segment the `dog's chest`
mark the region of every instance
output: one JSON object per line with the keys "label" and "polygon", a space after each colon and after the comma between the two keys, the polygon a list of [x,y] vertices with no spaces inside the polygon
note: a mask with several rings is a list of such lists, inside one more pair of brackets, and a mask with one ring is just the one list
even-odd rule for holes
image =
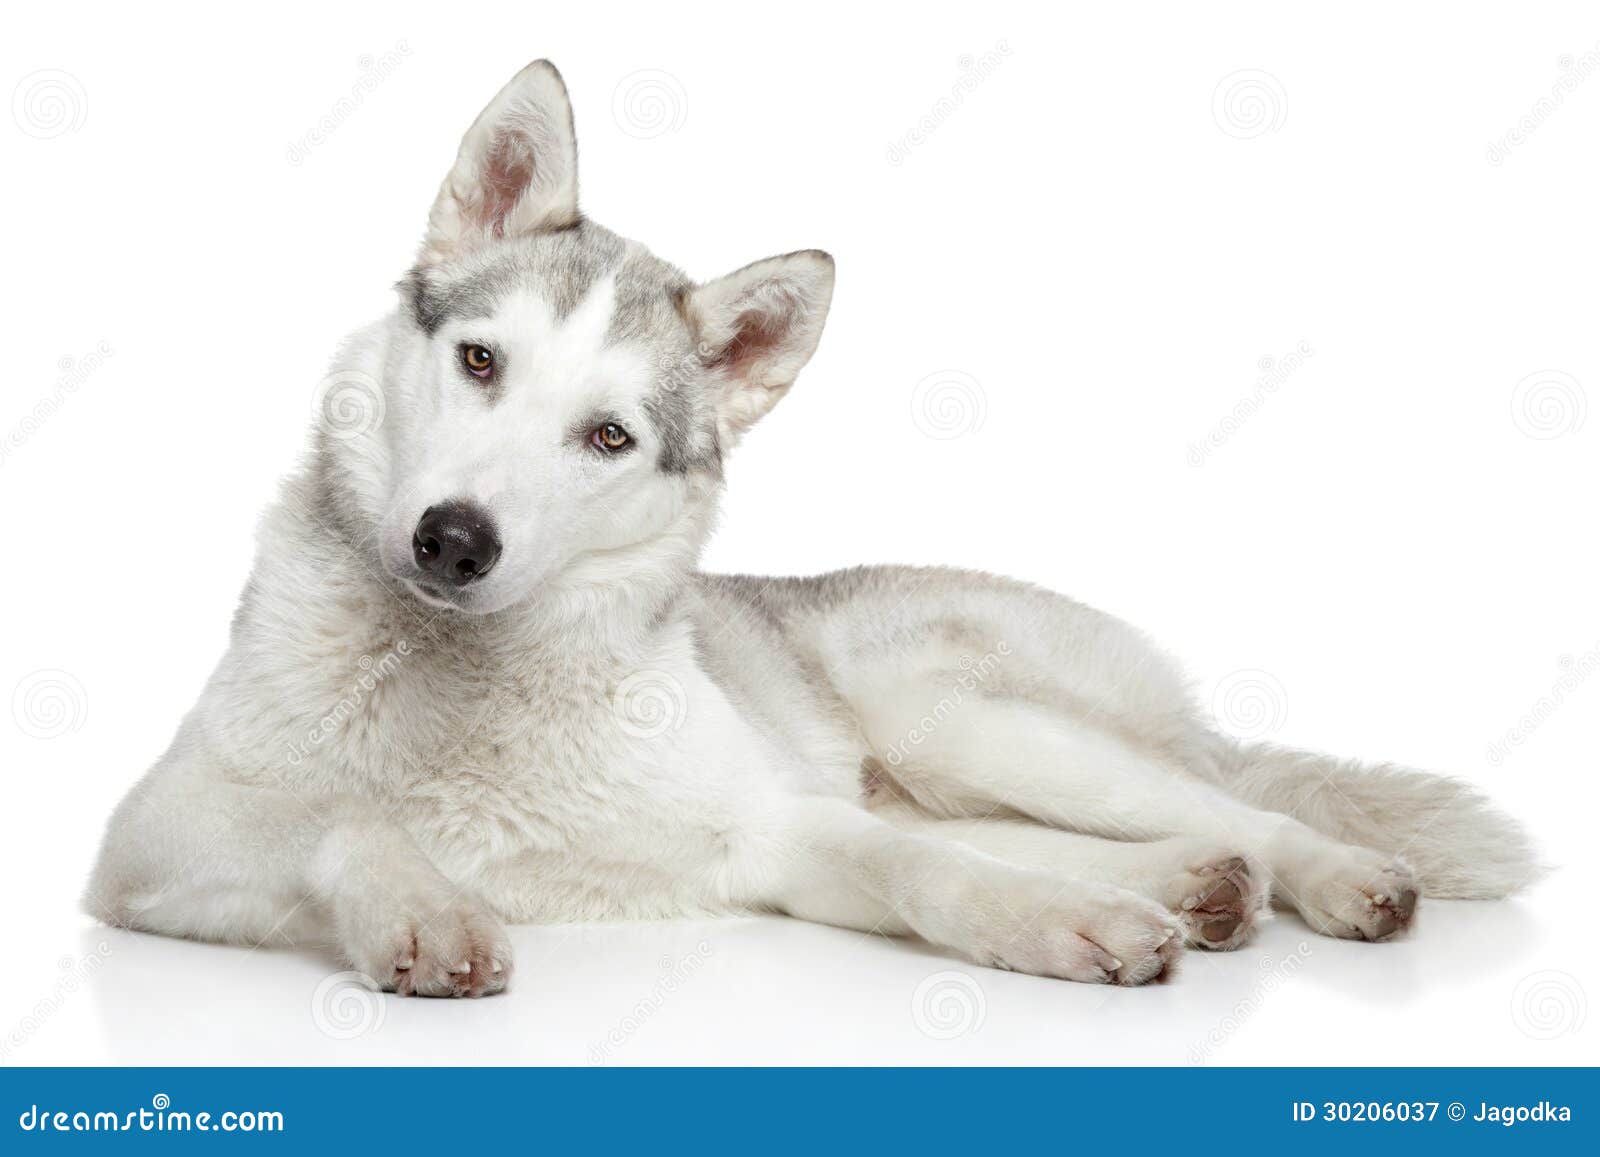
{"label": "dog's chest", "polygon": [[619,704],[616,672],[571,656],[561,660],[511,653],[463,654],[448,647],[418,648],[373,695],[370,716],[350,731],[353,756],[363,764],[367,781],[443,869],[457,878],[476,879],[495,866],[520,859],[607,860],[624,847],[630,854],[690,860],[704,854],[711,817],[722,810],[713,788],[690,772],[673,734],[641,735]]}

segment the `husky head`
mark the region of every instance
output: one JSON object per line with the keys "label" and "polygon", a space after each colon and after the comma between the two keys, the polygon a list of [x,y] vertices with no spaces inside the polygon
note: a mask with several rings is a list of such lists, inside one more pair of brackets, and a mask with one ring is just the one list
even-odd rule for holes
{"label": "husky head", "polygon": [[555,67],[540,60],[516,75],[470,127],[432,207],[419,260],[400,285],[401,307],[367,349],[348,355],[374,381],[382,420],[356,438],[323,434],[318,440],[325,473],[384,571],[426,604],[479,614],[649,575],[667,578],[691,567],[712,519],[724,452],[786,392],[818,344],[832,291],[833,260],[814,249],[764,260],[705,284],[579,215],[575,134],[566,89]]}

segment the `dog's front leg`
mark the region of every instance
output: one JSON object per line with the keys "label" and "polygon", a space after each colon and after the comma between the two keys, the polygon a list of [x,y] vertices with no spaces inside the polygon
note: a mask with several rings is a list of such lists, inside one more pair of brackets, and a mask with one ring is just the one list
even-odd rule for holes
{"label": "dog's front leg", "polygon": [[757,903],[804,919],[892,935],[913,933],[983,964],[1035,974],[1096,983],[1141,984],[1161,977],[1175,962],[1184,941],[1175,918],[1154,902],[1122,889],[1012,866],[957,842],[896,829],[847,800],[808,797],[796,800],[781,816],[778,838],[766,846],[764,862],[755,865]]}
{"label": "dog's front leg", "polygon": [[502,989],[509,977],[512,956],[502,928],[478,900],[443,876],[406,832],[384,818],[374,802],[351,796],[304,798],[285,791],[235,784],[178,759],[157,767],[123,802],[111,821],[84,903],[89,912],[107,922],[163,934],[254,945],[329,939],[344,962],[390,990],[425,995],[477,995]]}

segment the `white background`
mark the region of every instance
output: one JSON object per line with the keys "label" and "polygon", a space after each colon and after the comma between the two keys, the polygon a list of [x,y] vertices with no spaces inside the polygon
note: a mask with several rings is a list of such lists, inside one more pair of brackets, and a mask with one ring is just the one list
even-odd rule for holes
{"label": "white background", "polygon": [[[1479,9],[1346,5],[1324,19],[1245,4],[1074,11],[991,2],[961,6],[279,5],[247,17],[210,6],[168,18],[131,6],[29,5],[11,12],[0,56],[6,254],[0,285],[4,632],[0,639],[0,1026],[4,1063],[522,1061],[1566,1063],[1595,1060],[1595,756],[1600,744],[1594,497],[1600,492],[1600,249],[1600,18],[1588,4]],[[1529,823],[1558,872],[1528,896],[1506,904],[1427,904],[1413,939],[1384,947],[1320,940],[1285,915],[1246,951],[1190,958],[1171,986],[1109,991],[987,971],[908,945],[774,919],[631,927],[518,929],[519,985],[509,997],[472,1004],[383,1001],[318,988],[334,967],[320,957],[187,944],[98,929],[75,910],[102,823],[122,792],[160,753],[218,656],[252,556],[252,523],[300,452],[316,386],[339,336],[387,308],[461,131],[505,79],[538,55],[562,67],[576,107],[585,211],[705,278],[771,253],[820,245],[838,258],[838,290],[823,347],[793,393],[739,453],[709,568],[803,573],[867,561],[962,564],[1034,579],[1132,619],[1189,662],[1204,697],[1241,681],[1266,690],[1223,722],[1288,742],[1449,770],[1477,782]],[[953,110],[933,111],[983,55],[1010,49]],[[1270,391],[1257,382],[1303,342],[1313,351]]]}

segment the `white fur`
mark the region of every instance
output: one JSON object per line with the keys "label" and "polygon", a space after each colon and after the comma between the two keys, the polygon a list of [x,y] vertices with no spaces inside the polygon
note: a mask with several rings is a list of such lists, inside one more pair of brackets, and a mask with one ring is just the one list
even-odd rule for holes
{"label": "white fur", "polygon": [[[1271,892],[1329,934],[1382,940],[1408,924],[1419,884],[1445,892],[1498,896],[1529,879],[1531,858],[1516,826],[1435,778],[1243,747],[1211,730],[1176,669],[1131,627],[1069,600],[991,576],[888,568],[801,580],[726,579],[693,572],[721,489],[716,460],[666,467],[671,441],[727,448],[785,392],[818,343],[832,288],[832,261],[814,251],[763,262],[659,304],[647,334],[613,327],[627,293],[616,265],[561,310],[534,275],[430,332],[403,309],[353,336],[334,368],[382,386],[384,423],[357,438],[318,432],[312,456],[262,522],[259,553],[226,655],[168,751],[116,810],[87,896],[89,910],[108,921],[175,935],[251,943],[323,940],[348,964],[401,992],[471,996],[505,987],[513,962],[500,922],[641,918],[765,909],[858,928],[920,936],[983,963],[1083,981],[1139,984],[1169,973],[1184,942],[1222,949],[1245,943]],[[560,75],[542,62],[520,73],[471,128],[432,212],[418,276],[461,278],[575,225],[576,157]],[[410,536],[425,508],[458,497],[490,512],[505,542],[494,571],[456,593],[418,587]],[[460,343],[492,345],[504,368],[490,395],[461,376]],[[636,440],[630,453],[607,457],[583,436],[595,414],[620,420]],[[659,346],[685,342],[689,376],[662,381]],[[674,432],[652,408],[674,389],[694,430]]]}

